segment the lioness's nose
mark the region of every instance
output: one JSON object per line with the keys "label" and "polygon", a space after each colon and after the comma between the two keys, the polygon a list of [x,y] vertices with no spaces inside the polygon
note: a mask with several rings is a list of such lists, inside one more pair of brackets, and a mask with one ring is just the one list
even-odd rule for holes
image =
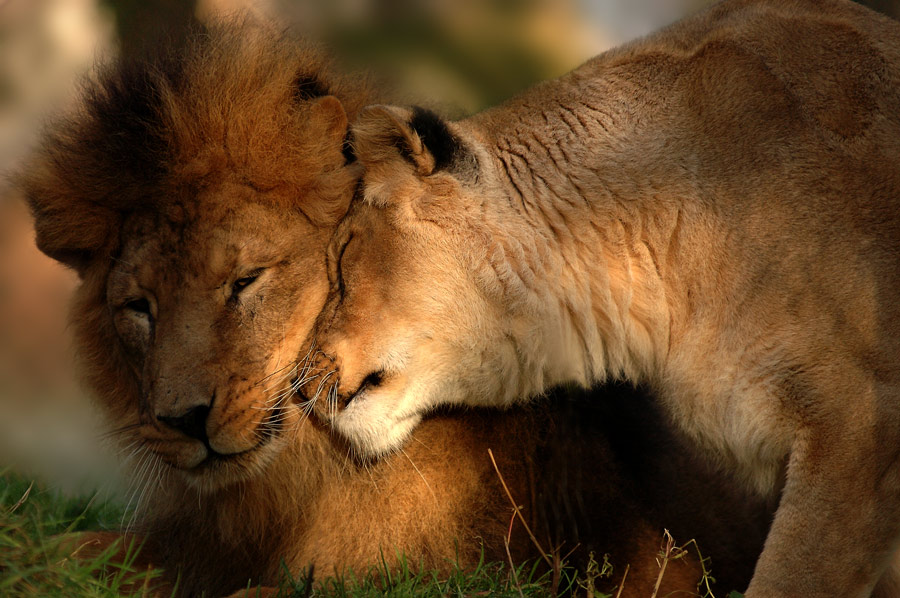
{"label": "lioness's nose", "polygon": [[191,408],[184,414],[177,416],[166,416],[158,415],[157,419],[161,422],[171,427],[180,431],[190,437],[201,441],[208,445],[208,439],[206,429],[206,423],[207,417],[210,411],[210,407],[205,405],[200,405]]}

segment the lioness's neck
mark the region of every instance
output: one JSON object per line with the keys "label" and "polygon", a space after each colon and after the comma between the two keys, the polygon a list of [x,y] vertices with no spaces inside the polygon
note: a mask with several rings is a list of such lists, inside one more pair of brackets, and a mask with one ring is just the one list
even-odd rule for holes
{"label": "lioness's neck", "polygon": [[[611,376],[639,380],[655,376],[665,358],[671,342],[673,311],[668,297],[676,292],[669,267],[680,248],[679,235],[686,209],[678,199],[678,191],[653,184],[652,166],[640,155],[628,155],[633,144],[611,132],[641,135],[629,114],[621,112],[621,101],[604,105],[596,88],[590,93],[578,87],[571,76],[546,89],[532,91],[505,105],[460,123],[482,141],[482,160],[492,191],[508,200],[492,202],[498,210],[514,212],[498,218],[502,230],[492,231],[511,267],[518,271],[522,289],[505,289],[509,292],[531,294],[542,313],[533,312],[538,333],[532,328],[520,344],[545,355],[545,369],[526,394],[540,393],[546,386],[573,381],[588,385]],[[514,299],[506,305],[522,305]],[[522,314],[509,314],[511,321]]]}

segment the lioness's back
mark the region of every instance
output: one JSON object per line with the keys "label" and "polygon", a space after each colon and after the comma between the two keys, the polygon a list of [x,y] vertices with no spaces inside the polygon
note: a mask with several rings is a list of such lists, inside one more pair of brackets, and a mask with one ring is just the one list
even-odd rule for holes
{"label": "lioness's back", "polygon": [[[760,263],[759,257],[774,264],[772,273],[757,275],[772,283],[792,268],[815,279],[815,292],[847,305],[851,300],[825,282],[839,276],[851,282],[874,261],[884,276],[900,283],[900,131],[900,29],[897,23],[851,2],[798,0],[787,2],[725,2],[662,31],[596,57],[566,76],[541,84],[505,104],[469,119],[479,130],[497,132],[491,142],[501,148],[520,146],[527,130],[528,168],[543,180],[562,179],[553,186],[554,193],[571,197],[598,194],[635,212],[655,213],[657,218],[688,224],[693,238],[683,251],[673,244],[670,257],[683,271],[696,273],[697,294],[714,294],[726,288],[743,297],[751,291],[732,264]],[[780,303],[797,281],[782,280]],[[893,304],[880,298],[879,309],[893,313]],[[810,265],[820,261],[832,264],[827,272]],[[879,311],[858,305],[859,313]],[[574,152],[581,139],[591,139]],[[531,181],[517,183],[527,189]]]}
{"label": "lioness's back", "polygon": [[[831,151],[837,166],[845,159],[884,161],[895,155],[900,143],[900,32],[897,23],[848,1],[793,1],[747,2],[725,2],[655,34],[601,54],[561,79],[545,82],[501,106],[476,116],[473,121],[495,131],[510,116],[544,126],[542,106],[570,103],[579,120],[572,126],[593,137],[607,169],[621,167],[639,177],[650,176],[676,184],[687,174],[714,181],[738,176],[736,169],[747,168],[747,175],[794,160],[810,159],[818,172]],[[724,170],[720,152],[728,147],[738,161]],[[618,164],[608,149],[624,152]],[[560,135],[568,134],[567,123],[562,123]]]}

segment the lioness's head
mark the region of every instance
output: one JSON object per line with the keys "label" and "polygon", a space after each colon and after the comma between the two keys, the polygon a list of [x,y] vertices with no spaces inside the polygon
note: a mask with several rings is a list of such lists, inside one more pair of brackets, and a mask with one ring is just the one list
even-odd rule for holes
{"label": "lioness's head", "polygon": [[79,110],[49,128],[36,158],[23,175],[23,185],[35,214],[38,246],[47,254],[74,268],[82,278],[72,309],[76,345],[88,383],[108,416],[117,438],[143,469],[170,466],[195,487],[211,490],[253,474],[279,453],[298,418],[291,385],[297,380],[296,357],[328,290],[323,251],[337,220],[345,213],[359,176],[345,146],[348,119],[364,101],[366,83],[332,74],[318,50],[258,24],[219,25],[199,37],[185,53],[108,66],[87,84]]}
{"label": "lioness's head", "polygon": [[311,363],[326,374],[327,384],[303,387],[302,393],[363,455],[376,456],[398,448],[426,411],[438,404],[477,402],[479,397],[500,394],[510,403],[522,394],[516,381],[523,370],[529,370],[528,358],[507,332],[525,322],[507,318],[509,297],[519,297],[521,305],[511,307],[525,314],[539,302],[507,264],[526,255],[512,238],[500,236],[492,222],[499,210],[484,210],[484,202],[497,201],[485,155],[468,133],[422,109],[375,106],[366,108],[352,126],[353,145],[365,171],[362,189],[338,229],[328,251],[330,294],[311,341]]}

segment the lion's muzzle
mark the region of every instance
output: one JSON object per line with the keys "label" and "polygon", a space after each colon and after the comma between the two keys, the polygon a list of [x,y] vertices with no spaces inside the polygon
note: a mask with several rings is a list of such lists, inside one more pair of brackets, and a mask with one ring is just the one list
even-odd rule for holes
{"label": "lion's muzzle", "polygon": [[189,437],[201,441],[208,446],[209,442],[206,427],[206,423],[210,410],[209,406],[203,405],[190,408],[187,412],[177,416],[172,416],[156,415],[157,420],[172,428],[176,429]]}

